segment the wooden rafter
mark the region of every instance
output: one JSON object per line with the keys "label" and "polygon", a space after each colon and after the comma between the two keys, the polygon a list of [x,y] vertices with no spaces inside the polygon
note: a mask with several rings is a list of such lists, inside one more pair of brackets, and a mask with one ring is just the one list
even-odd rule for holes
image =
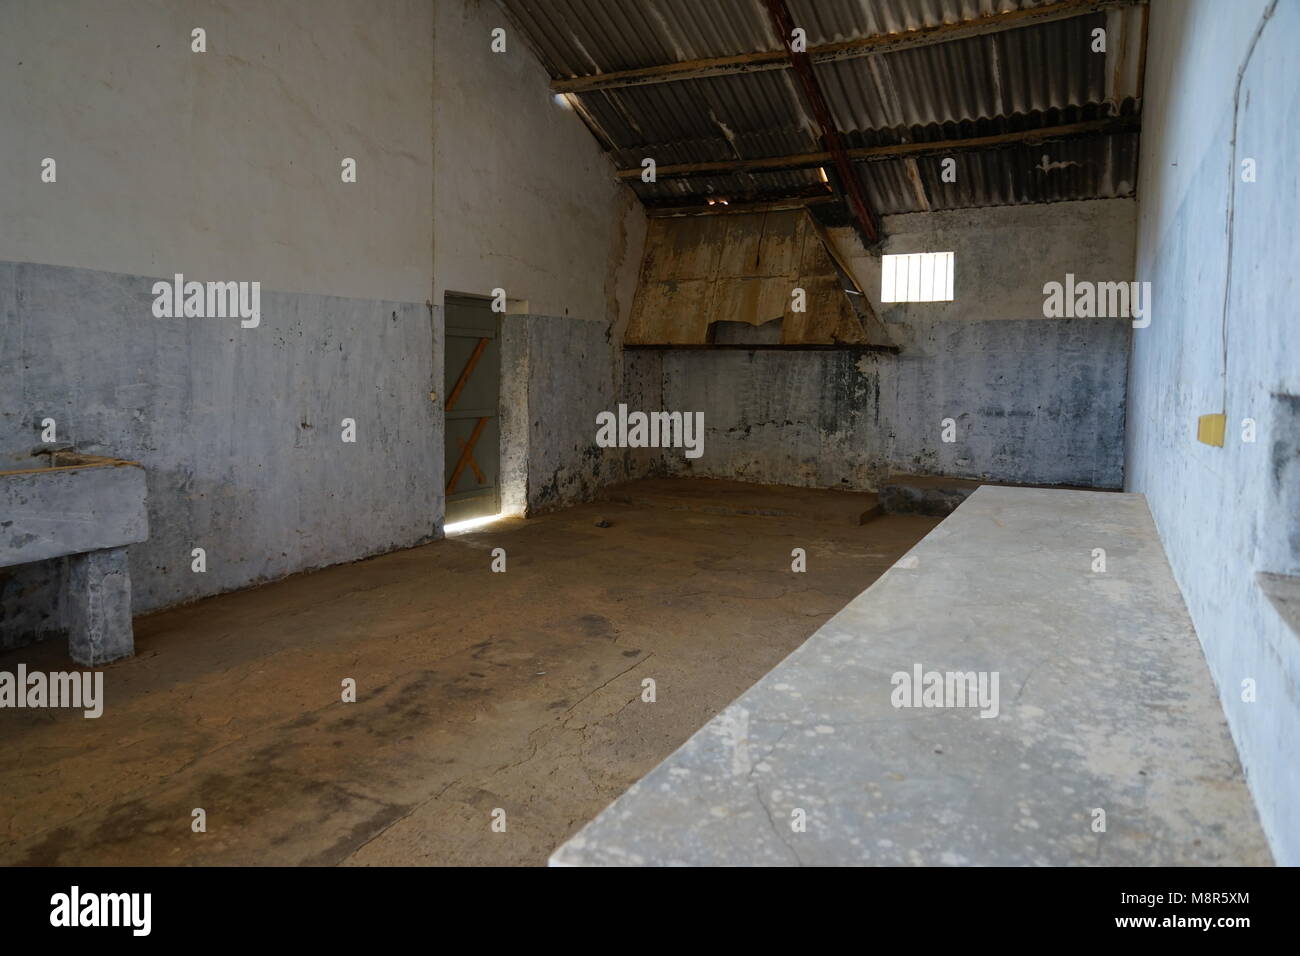
{"label": "wooden rafter", "polygon": [[[1147,0],[1059,0],[1038,6],[982,16],[964,21],[939,24],[896,33],[883,34],[809,47],[808,54],[814,64],[911,49],[975,37],[1089,14],[1108,9],[1146,4]],[[553,80],[551,87],[556,93],[582,93],[615,88],[791,68],[785,49],[684,61],[641,68]]]}
{"label": "wooden rafter", "polygon": [[830,203],[840,202],[839,196],[825,194],[810,196],[800,196],[788,195],[765,199],[760,195],[746,202],[715,203],[710,206],[705,203],[682,203],[675,206],[646,206],[646,216],[650,219],[672,219],[677,216],[726,216],[730,213],[751,212],[778,212],[782,209],[798,209]]}
{"label": "wooden rafter", "polygon": [[[938,141],[845,149],[847,156],[855,162],[876,162],[894,159],[932,156],[1026,144],[1033,144],[1080,137],[1138,131],[1141,119],[1135,115],[1115,117],[985,136],[962,138]],[[825,151],[763,158],[663,165],[656,168],[656,179],[737,174],[820,167],[832,161],[832,153]],[[618,169],[617,176],[624,180],[640,179],[642,168]]]}

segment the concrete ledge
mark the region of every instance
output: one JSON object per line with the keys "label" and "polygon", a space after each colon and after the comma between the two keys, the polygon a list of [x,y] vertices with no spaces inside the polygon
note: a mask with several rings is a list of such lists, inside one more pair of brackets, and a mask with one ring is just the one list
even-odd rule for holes
{"label": "concrete ledge", "polygon": [[0,567],[29,563],[67,555],[121,547],[148,539],[148,520],[145,508],[146,478],[143,468],[136,463],[80,456],[73,464],[58,464],[67,459],[57,458],[55,467],[0,472]]}
{"label": "concrete ledge", "polygon": [[[552,865],[852,865],[1113,865],[1268,864],[1271,860],[1201,652],[1145,503],[1140,495],[983,486],[890,570],[759,682],[553,854]],[[971,707],[895,707],[895,673],[911,674],[918,665],[925,671],[998,674],[996,717]],[[1094,549],[1105,549],[1105,571],[1096,570]],[[807,817],[804,833],[794,829],[801,812]],[[1097,831],[1098,810],[1105,811],[1105,830]]]}

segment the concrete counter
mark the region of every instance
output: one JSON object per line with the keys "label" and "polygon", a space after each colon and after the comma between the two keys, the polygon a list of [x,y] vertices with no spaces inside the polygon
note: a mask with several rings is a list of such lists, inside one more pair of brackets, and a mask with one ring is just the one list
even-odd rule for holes
{"label": "concrete counter", "polygon": [[0,568],[66,557],[58,611],[68,635],[70,657],[89,667],[133,654],[130,583],[125,546],[147,540],[146,475],[139,463],[57,451],[40,462],[45,465],[0,472]]}
{"label": "concrete counter", "polygon": [[1268,864],[1271,860],[1195,635],[1142,496],[1128,494],[983,486],[871,587],[556,852],[551,865],[1097,865]]}

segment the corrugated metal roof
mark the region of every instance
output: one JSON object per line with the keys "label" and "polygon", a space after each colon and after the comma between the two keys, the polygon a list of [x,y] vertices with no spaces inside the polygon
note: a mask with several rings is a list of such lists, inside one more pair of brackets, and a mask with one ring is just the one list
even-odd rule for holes
{"label": "corrugated metal roof", "polygon": [[526,32],[553,78],[603,73],[667,63],[779,49],[759,0],[546,0],[506,0],[502,4]]}
{"label": "corrugated metal roof", "polygon": [[[845,143],[851,147],[928,141],[1064,124],[1137,110],[1141,7],[1123,7],[984,35],[887,53],[816,63],[814,70]],[[619,167],[639,167],[642,157],[653,156],[659,165],[787,155],[821,150],[820,131],[807,113],[791,70],[775,69],[577,93],[582,108],[612,145],[612,158]],[[761,0],[500,0],[554,78],[583,76],[681,61],[780,50]],[[1126,132],[1035,146],[1018,146],[957,154],[958,183],[941,183],[938,157],[857,163],[869,200],[880,214],[944,208],[1132,195],[1136,176],[1137,133]],[[810,46],[909,30],[1043,5],[1048,0],[787,0],[794,22],[806,30]],[[821,181],[816,169],[628,182],[644,201],[770,192],[811,186]],[[1106,55],[1089,52],[1093,29],[1107,29]]]}
{"label": "corrugated metal roof", "polygon": [[[806,27],[810,44],[815,45],[890,33],[897,33],[924,27],[970,20],[989,15],[1040,6],[1051,0],[866,0],[862,2],[824,2],[820,0],[786,0],[796,24]],[[762,14],[761,4],[754,3],[754,8]]]}
{"label": "corrugated metal roof", "polygon": [[690,143],[700,152],[695,161],[761,155],[750,148],[749,139],[760,140],[751,145],[780,146],[779,154],[820,150],[817,126],[806,117],[790,71],[777,71],[706,78],[644,86],[635,86],[582,94],[582,102],[618,146],[638,150],[639,156],[660,155],[657,147]]}

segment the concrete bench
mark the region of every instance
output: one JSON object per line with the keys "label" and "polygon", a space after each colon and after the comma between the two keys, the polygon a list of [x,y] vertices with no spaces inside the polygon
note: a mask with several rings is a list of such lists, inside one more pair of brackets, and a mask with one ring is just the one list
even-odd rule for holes
{"label": "concrete bench", "polygon": [[[986,486],[980,488],[880,579],[556,852],[551,865],[893,865],[1268,864],[1271,860],[1202,653],[1141,495]],[[661,703],[673,689],[660,685]]]}
{"label": "concrete bench", "polygon": [[43,456],[44,466],[0,472],[0,568],[67,557],[58,613],[68,633],[69,654],[78,664],[93,666],[131,655],[134,649],[126,546],[148,539],[145,470],[137,463],[64,452]]}

